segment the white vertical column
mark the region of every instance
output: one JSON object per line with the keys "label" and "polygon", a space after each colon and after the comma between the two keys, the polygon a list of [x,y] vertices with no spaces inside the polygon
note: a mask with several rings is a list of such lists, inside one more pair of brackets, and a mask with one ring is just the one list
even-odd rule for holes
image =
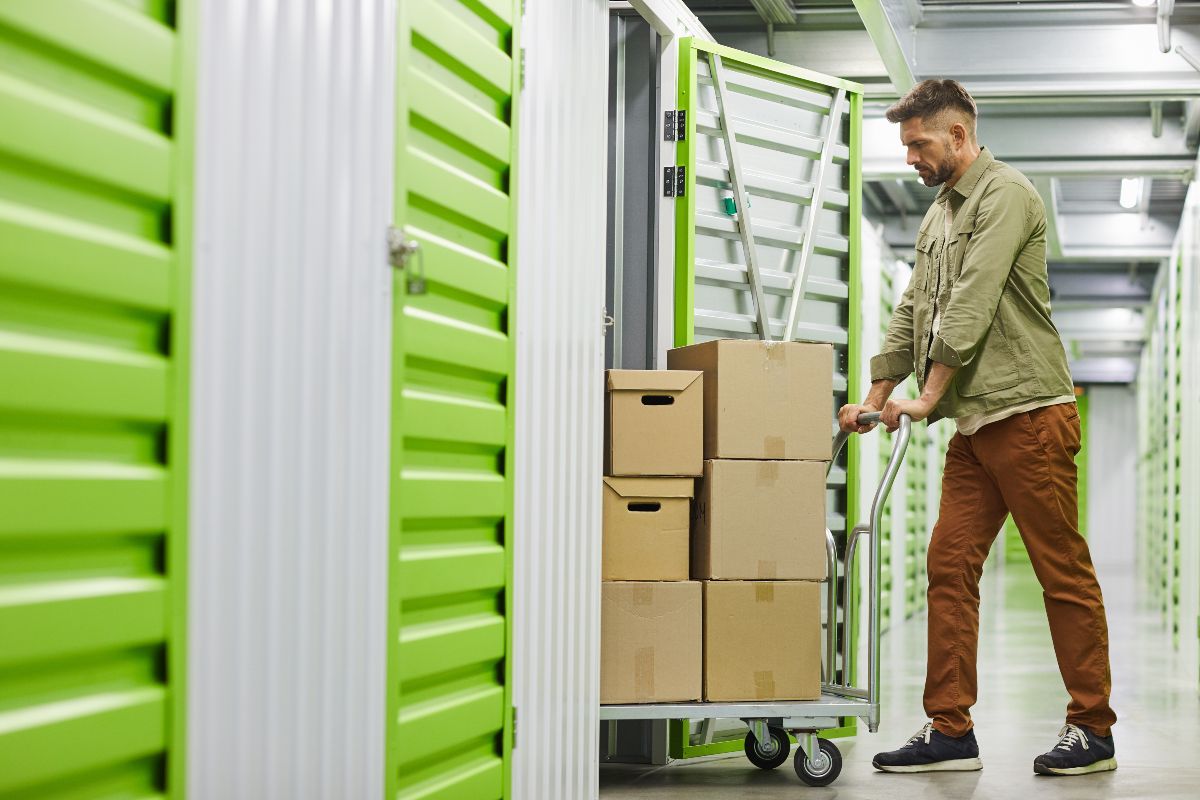
{"label": "white vertical column", "polygon": [[191,800],[377,798],[383,791],[387,585],[388,436],[391,299],[384,232],[390,217],[394,135],[394,0],[268,0],[256,3],[210,0],[200,4],[196,165],[188,661],[187,794]]}
{"label": "white vertical column", "polygon": [[603,336],[602,317],[605,296],[608,4],[602,0],[528,0],[522,31],[526,62],[519,117],[516,406],[514,552],[514,700],[517,710],[517,741],[513,756],[513,797],[522,800],[597,797],[599,670],[600,507],[602,467]]}

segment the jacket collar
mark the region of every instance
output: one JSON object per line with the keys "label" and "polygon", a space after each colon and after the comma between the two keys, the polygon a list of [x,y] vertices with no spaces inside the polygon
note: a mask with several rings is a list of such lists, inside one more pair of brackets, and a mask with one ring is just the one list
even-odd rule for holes
{"label": "jacket collar", "polygon": [[936,198],[936,202],[944,202],[951,191],[955,192],[965,199],[969,197],[986,169],[995,161],[989,150],[982,146],[979,155],[959,180],[952,188],[942,187]]}

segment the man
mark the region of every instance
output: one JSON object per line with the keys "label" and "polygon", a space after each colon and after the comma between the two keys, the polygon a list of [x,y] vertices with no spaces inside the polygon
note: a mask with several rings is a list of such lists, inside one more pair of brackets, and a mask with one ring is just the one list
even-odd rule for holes
{"label": "man", "polygon": [[[877,754],[873,766],[888,773],[981,769],[969,708],[976,702],[979,584],[986,556],[1008,513],[1012,513],[1040,582],[1060,671],[1071,698],[1057,744],[1033,762],[1037,774],[1072,775],[1115,769],[1106,616],[1088,547],[1078,530],[1075,456],[1080,448],[1080,424],[1064,348],[1051,320],[1046,258],[1046,214],[1041,199],[1026,177],[976,144],[977,105],[965,89],[953,80],[925,80],[887,111],[888,120],[899,125],[908,160],[926,186],[943,186],[920,226],[912,277],[889,325],[882,352],[871,360],[872,388],[862,405],[845,405],[838,414],[842,430],[863,433],[874,427],[857,425],[859,413],[878,410],[889,431],[897,428],[902,413],[916,420],[953,417],[958,429],[947,449],[940,511],[928,550],[928,655],[924,707],[931,721],[898,750]],[[921,394],[917,400],[889,400],[894,387],[913,371]]]}

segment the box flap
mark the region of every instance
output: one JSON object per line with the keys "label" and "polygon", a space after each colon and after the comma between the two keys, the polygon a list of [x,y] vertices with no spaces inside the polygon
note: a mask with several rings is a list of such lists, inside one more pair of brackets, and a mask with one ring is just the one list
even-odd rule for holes
{"label": "box flap", "polygon": [[704,374],[698,371],[672,370],[608,370],[607,375],[608,388],[613,391],[655,391],[667,393],[683,392]]}
{"label": "box flap", "polygon": [[620,496],[628,498],[692,498],[694,491],[694,478],[656,477],[605,477],[604,482]]}

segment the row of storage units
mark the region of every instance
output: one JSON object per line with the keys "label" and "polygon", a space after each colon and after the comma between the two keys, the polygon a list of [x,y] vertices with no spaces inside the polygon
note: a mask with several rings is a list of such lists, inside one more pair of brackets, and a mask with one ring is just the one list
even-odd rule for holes
{"label": "row of storage units", "polygon": [[1137,377],[1138,452],[1137,459],[1137,487],[1138,571],[1148,607],[1160,615],[1190,676],[1200,675],[1200,495],[1200,419],[1200,284],[1200,201],[1193,183],[1188,194],[1171,258],[1159,270],[1146,316],[1146,337]]}
{"label": "row of storage units", "polygon": [[[524,16],[519,2],[381,2],[318,13],[306,5],[249,9],[229,3],[78,3],[0,3],[0,110],[0,378],[0,539],[1,795],[21,796],[90,789],[203,797],[584,796],[595,783],[598,610],[590,581],[598,572],[601,414],[604,177],[601,167],[562,173],[582,141],[601,149],[605,4],[539,4]],[[835,360],[830,410],[862,393],[866,356],[885,317],[883,288],[865,289],[861,234],[861,86],[721,47],[660,25],[649,87],[664,79],[686,136],[664,144],[651,170],[658,270],[641,274],[646,352],[722,336],[803,338],[832,344]],[[916,445],[892,504],[887,609],[892,624],[919,611],[935,445]],[[828,475],[828,523],[844,556],[846,533],[866,513],[881,454],[856,439]],[[679,755],[713,732],[680,720],[671,741]],[[753,211],[756,289],[736,214]],[[868,331],[856,310],[866,305],[882,315]],[[676,180],[665,198],[659,168],[670,165]],[[731,128],[750,144],[731,158]],[[850,718],[829,735],[854,733]]]}
{"label": "row of storage units", "polygon": [[[605,148],[605,3],[440,2],[245,5],[81,1],[0,3],[0,472],[0,796],[98,793],[208,797],[586,797],[597,786],[601,434],[606,311],[613,314],[624,367],[654,367],[668,348],[720,337],[811,339],[833,345],[831,412],[863,394],[871,355],[909,274],[861,215],[862,86],[712,44],[676,0],[643,1],[644,62],[622,61],[631,88],[625,125],[643,124],[652,146],[628,147],[607,189],[602,160],[578,157]],[[1190,205],[1176,258],[1160,279],[1141,381],[1142,574],[1185,651],[1196,653],[1197,454],[1197,269],[1196,208]],[[884,522],[884,624],[893,630],[923,609],[925,555],[950,423],[918,427]],[[828,474],[827,521],[844,559],[847,532],[865,516],[891,440],[857,436]],[[732,748],[712,726],[681,719],[655,733],[677,757]],[[650,254],[610,264],[606,310],[604,196],[618,197],[619,252]],[[838,641],[866,636],[837,608]],[[860,671],[853,658],[836,666],[843,677]],[[856,732],[845,718],[827,736]]]}

